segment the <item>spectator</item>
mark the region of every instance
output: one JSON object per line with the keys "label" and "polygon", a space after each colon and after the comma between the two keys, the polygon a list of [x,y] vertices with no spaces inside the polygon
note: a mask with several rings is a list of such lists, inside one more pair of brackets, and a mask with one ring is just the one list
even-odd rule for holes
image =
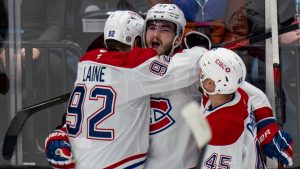
{"label": "spectator", "polygon": [[[57,41],[62,40],[64,27],[64,20],[65,0],[44,1],[34,0],[23,0],[21,6],[21,20],[22,40],[25,41],[31,40],[48,41]],[[40,49],[33,48],[33,61],[39,58],[41,53]],[[36,5],[39,8],[31,8]],[[24,54],[21,56],[24,57]]]}
{"label": "spectator", "polygon": [[172,2],[179,6],[181,8],[185,15],[187,21],[195,22],[199,22],[212,21],[219,19],[223,19],[224,20],[228,0],[173,0]]}
{"label": "spectator", "polygon": [[[23,108],[62,94],[66,92],[67,86],[74,82],[70,79],[63,83],[64,80],[63,73],[66,67],[61,56],[62,53],[57,54],[51,51],[55,49],[48,50],[31,45],[29,44],[28,48],[24,46],[21,46],[20,54],[15,56],[20,56],[21,64],[21,84],[15,84],[17,85],[21,85],[22,93],[22,101],[17,103]],[[20,5],[20,30],[15,30],[18,34],[20,32],[21,42],[14,42],[19,43],[33,41],[42,43],[47,41],[56,42],[63,40],[64,26],[64,14],[66,7],[65,0],[22,0]],[[23,144],[28,146],[24,147],[23,151],[31,155],[24,157],[24,159],[29,160],[36,159],[38,156],[40,143],[44,142],[44,140],[39,140],[42,135],[48,132],[47,127],[41,127],[56,120],[55,117],[49,119],[44,116],[39,115],[34,117],[34,121],[24,127]],[[6,68],[9,66],[4,64],[8,62],[5,57],[5,52],[7,55],[7,51],[3,49],[1,53],[1,63]],[[57,111],[58,109],[63,107],[58,106],[51,109]],[[7,111],[3,110],[8,114],[9,110],[7,107]],[[32,62],[32,66],[26,64]],[[71,76],[65,76],[65,78],[69,78]],[[56,117],[58,121],[60,119]],[[36,133],[40,133],[37,136]]]}
{"label": "spectator", "polygon": [[[59,41],[63,39],[64,27],[64,20],[65,0],[49,0],[45,1],[35,0],[24,0],[21,4],[21,41],[38,41],[42,42],[47,41]],[[37,82],[37,81],[41,82],[45,81],[44,77],[45,71],[45,66],[46,60],[48,61],[50,78],[52,82],[62,81],[62,74],[64,67],[61,56],[56,55],[58,54],[50,53],[49,57],[45,55],[44,51],[40,48],[37,48],[33,46],[31,54],[32,52],[33,67],[31,68],[33,72],[33,79]],[[45,94],[41,91],[45,91],[45,87],[39,83],[33,83],[33,88],[38,91],[33,97],[34,101],[38,101],[45,100]],[[53,97],[58,95],[62,93],[61,89],[63,88],[57,83],[52,83],[50,86],[53,90],[50,92]],[[25,51],[25,48],[22,48],[20,55],[23,61],[25,58],[25,54],[29,51]],[[5,49],[1,53],[2,63],[5,67]],[[33,104],[31,101],[29,102],[25,100],[24,104]],[[23,68],[26,67],[25,62],[23,62]],[[30,79],[22,79],[25,81]],[[34,9],[33,6],[38,6]]]}
{"label": "spectator", "polygon": [[[21,52],[22,70],[22,75],[23,99],[22,101],[23,107],[41,102],[50,98],[56,97],[62,94],[69,92],[74,81],[74,74],[72,75],[67,66],[65,58],[63,58],[63,52],[61,49],[49,48],[41,48],[34,46],[30,46],[26,49],[22,46]],[[66,0],[21,0],[21,42],[27,42],[34,41],[39,43],[48,42],[58,42],[64,39],[64,21],[66,5]],[[49,123],[49,128],[56,122],[60,120],[58,116],[48,119],[40,115],[34,117],[33,125],[29,126],[29,130],[24,140],[24,144],[29,144],[35,142],[39,144],[43,143],[41,135],[35,135],[34,133],[41,133],[45,134],[49,131],[46,127],[42,129],[34,126],[42,126]],[[29,146],[23,151],[38,151],[38,145],[35,148]],[[61,105],[50,109],[53,111],[58,111],[65,107]],[[25,54],[29,53],[32,47],[32,57],[25,58]],[[32,62],[31,68],[25,64]],[[33,132],[31,130],[38,130]],[[32,59],[32,61],[27,61]]]}
{"label": "spectator", "polygon": [[[172,1],[180,6],[185,13],[185,17],[188,19],[186,32],[197,29],[196,30],[209,35],[213,44],[225,43],[229,43],[236,40],[242,39],[250,35],[265,32],[265,1],[249,0],[207,0],[189,0],[185,1],[177,0]],[[250,55],[240,54],[246,63],[248,72],[247,80],[264,91],[265,89],[264,50],[259,48],[255,50],[250,49],[247,53]],[[278,8],[280,27],[290,24],[293,21],[295,13],[295,0],[278,0],[279,8]]]}
{"label": "spectator", "polygon": [[[265,62],[264,41],[251,45],[257,45],[262,47],[254,48],[249,48],[247,57],[244,55],[245,60],[247,60],[248,74],[247,82],[248,81],[258,87],[264,91],[265,89]],[[248,30],[247,35],[254,35],[265,32],[265,1],[253,0],[246,0],[244,4],[244,8],[246,12],[246,16],[248,23]],[[279,29],[290,24],[294,21],[295,11],[295,0],[277,0],[278,8],[278,21],[279,25],[278,26]]]}
{"label": "spectator", "polygon": [[174,0],[173,2],[178,5],[182,8],[184,12],[188,22],[187,27],[192,30],[198,29],[197,30],[210,36],[213,44],[229,42],[243,38],[247,36],[249,28],[248,25],[247,13],[245,3],[246,5],[246,0],[240,0],[236,1],[228,0],[190,0],[186,1],[178,0]]}

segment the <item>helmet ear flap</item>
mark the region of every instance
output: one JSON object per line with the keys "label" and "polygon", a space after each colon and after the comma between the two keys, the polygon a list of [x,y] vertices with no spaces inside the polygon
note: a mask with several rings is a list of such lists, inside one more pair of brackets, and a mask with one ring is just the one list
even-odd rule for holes
{"label": "helmet ear flap", "polygon": [[142,47],[142,40],[141,36],[137,35],[139,36],[136,36],[135,40],[134,38],[134,42],[133,47]]}
{"label": "helmet ear flap", "polygon": [[177,33],[179,37],[183,37],[184,31],[184,27],[183,29],[182,25],[179,25],[177,24],[178,29],[177,27]]}

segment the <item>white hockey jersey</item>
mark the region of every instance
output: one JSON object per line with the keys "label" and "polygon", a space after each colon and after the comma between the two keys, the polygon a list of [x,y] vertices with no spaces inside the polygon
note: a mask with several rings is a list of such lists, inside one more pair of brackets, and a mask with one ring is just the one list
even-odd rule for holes
{"label": "white hockey jersey", "polygon": [[[158,94],[151,95],[150,136],[150,142],[149,149],[145,166],[145,169],[159,169],[163,168],[172,169],[182,169],[195,168],[196,166],[199,151],[195,140],[190,129],[181,115],[181,110],[186,104],[195,99],[201,100],[201,95],[198,89],[198,80],[196,83],[188,87],[167,92],[163,92]],[[193,48],[188,50],[189,53],[196,53],[200,54],[199,51]],[[179,54],[175,54],[176,57],[184,57],[186,56]],[[175,57],[172,57],[172,63],[175,58]]]}
{"label": "white hockey jersey", "polygon": [[212,132],[212,138],[207,147],[201,166],[202,169],[220,168],[237,169],[263,169],[265,166],[259,147],[258,141],[256,137],[256,124],[253,112],[253,107],[248,95],[243,89],[238,89],[232,100],[217,107],[212,109],[209,107],[211,104],[207,97],[203,96],[201,107],[201,111],[207,119],[210,125]]}
{"label": "white hockey jersey", "polygon": [[159,94],[151,95],[151,104],[150,137],[150,142],[148,154],[145,166],[145,169],[154,169],[158,168],[173,169],[183,169],[194,168],[196,165],[199,152],[196,142],[189,127],[181,115],[181,109],[188,103],[194,99],[200,99],[201,95],[196,84],[189,87],[168,92],[164,92]]}
{"label": "white hockey jersey", "polygon": [[104,168],[108,169],[117,168],[143,168],[148,148],[149,135],[150,103],[150,94],[173,90],[191,85],[199,79],[198,71],[199,54],[189,54],[181,53],[186,56],[173,57],[172,62],[168,64],[169,58],[165,56],[160,58],[153,56],[157,53],[150,49],[133,49],[130,53],[116,52],[107,52],[104,50],[95,50],[83,56],[78,65],[78,71],[77,78],[74,89],[71,95],[67,112],[67,129],[76,163],[76,169],[87,169]]}

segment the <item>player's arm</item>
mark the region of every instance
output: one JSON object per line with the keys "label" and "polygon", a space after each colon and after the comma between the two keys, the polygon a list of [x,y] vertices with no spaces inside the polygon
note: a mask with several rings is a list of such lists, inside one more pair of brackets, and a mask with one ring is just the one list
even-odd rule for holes
{"label": "player's arm", "polygon": [[293,163],[292,159],[293,153],[292,147],[293,141],[290,135],[286,132],[280,129],[273,114],[271,107],[266,95],[260,90],[254,86],[246,82],[245,82],[242,87],[248,94],[251,100],[253,107],[254,115],[257,125],[257,136],[264,154],[270,158],[276,158],[286,165],[291,166]]}
{"label": "player's arm", "polygon": [[167,56],[154,57],[148,60],[141,65],[131,71],[131,78],[137,82],[138,86],[142,91],[144,95],[169,91],[181,88],[186,87],[198,81],[200,76],[199,71],[200,71],[199,62],[202,56],[207,50],[204,48],[198,47],[194,47],[196,48],[184,50],[182,53],[176,53],[171,59]]}

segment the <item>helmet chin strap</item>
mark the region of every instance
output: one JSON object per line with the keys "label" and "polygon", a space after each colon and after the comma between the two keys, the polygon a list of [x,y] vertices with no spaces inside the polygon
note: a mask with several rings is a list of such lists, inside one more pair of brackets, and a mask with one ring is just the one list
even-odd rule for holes
{"label": "helmet chin strap", "polygon": [[176,39],[180,36],[176,35],[173,40],[172,44],[172,48],[169,54],[167,55],[171,57],[175,54],[174,53],[175,49],[181,44],[176,44],[175,46],[175,43]]}

